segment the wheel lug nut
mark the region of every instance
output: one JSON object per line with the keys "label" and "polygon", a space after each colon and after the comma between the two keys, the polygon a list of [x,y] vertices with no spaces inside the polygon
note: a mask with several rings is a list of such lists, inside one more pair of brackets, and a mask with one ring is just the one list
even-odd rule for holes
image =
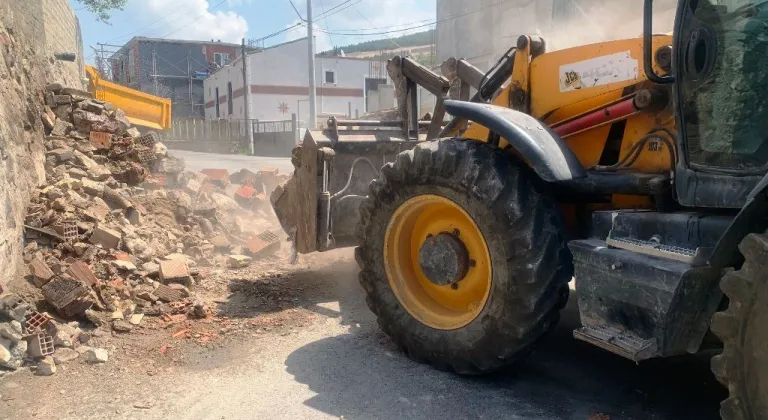
{"label": "wheel lug nut", "polygon": [[456,228],[453,230],[453,234],[456,236],[460,236],[460,230],[457,228]]}

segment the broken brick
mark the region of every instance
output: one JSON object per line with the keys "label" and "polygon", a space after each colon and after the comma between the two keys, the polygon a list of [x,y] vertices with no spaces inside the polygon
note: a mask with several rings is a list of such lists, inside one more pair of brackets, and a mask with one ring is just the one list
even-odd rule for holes
{"label": "broken brick", "polygon": [[78,228],[76,223],[71,221],[67,221],[62,223],[62,235],[66,242],[72,243],[76,242],[79,237],[79,233]]}
{"label": "broken brick", "polygon": [[83,282],[67,274],[53,279],[43,286],[42,290],[45,297],[56,309],[61,310],[88,294],[88,289]]}
{"label": "broken brick", "polygon": [[37,358],[46,356],[54,353],[54,342],[53,337],[44,332],[38,332],[28,338],[27,342],[28,344],[27,351],[27,355]]}
{"label": "broken brick", "polygon": [[41,331],[45,329],[50,319],[45,313],[38,312],[36,311],[32,311],[27,314],[25,318],[24,329],[24,334],[34,334]]}
{"label": "broken brick", "polygon": [[241,169],[241,170],[230,175],[229,180],[231,184],[248,185],[253,186],[260,183],[259,175],[253,172],[246,169]]}
{"label": "broken brick", "polygon": [[87,297],[81,297],[75,300],[64,308],[57,308],[59,312],[66,317],[71,317],[80,316],[86,313],[93,305],[93,301]]}
{"label": "broken brick", "polygon": [[91,270],[89,266],[84,262],[78,260],[71,264],[66,273],[76,279],[81,281],[88,286],[92,286],[98,283],[98,280]]}
{"label": "broken brick", "polygon": [[94,228],[94,230],[89,240],[89,242],[95,245],[101,245],[105,249],[118,249],[121,237],[119,232],[106,228],[100,227]]}
{"label": "broken brick", "polygon": [[112,135],[106,132],[92,131],[90,133],[90,143],[97,149],[101,150],[105,150],[110,149],[112,142]]}
{"label": "broken brick", "polygon": [[209,240],[212,245],[216,248],[226,248],[230,247],[231,244],[229,240],[226,236],[226,235],[221,234],[214,237]]}
{"label": "broken brick", "polygon": [[269,176],[273,177],[278,175],[279,171],[279,169],[275,167],[267,166],[261,168],[258,172],[259,175],[263,177],[266,176],[270,177]]}
{"label": "broken brick", "polygon": [[45,262],[36,257],[30,263],[28,267],[30,272],[33,277],[32,280],[35,286],[39,288],[44,285],[54,277],[54,273],[48,266]]}
{"label": "broken brick", "polygon": [[187,264],[182,261],[174,261],[170,260],[168,261],[161,261],[159,270],[161,282],[165,284],[172,282],[188,283],[190,278]]}
{"label": "broken brick", "polygon": [[151,132],[149,133],[138,137],[134,139],[134,143],[145,147],[153,150],[155,144],[159,141],[156,133]]}
{"label": "broken brick", "polygon": [[245,199],[249,199],[253,197],[256,193],[258,191],[252,187],[248,185],[244,185],[236,191],[235,195],[241,198]]}
{"label": "broken brick", "polygon": [[225,188],[229,183],[229,174],[228,170],[224,169],[202,169],[201,173],[205,174],[211,182],[220,187]]}
{"label": "broken brick", "polygon": [[277,235],[269,231],[265,231],[249,239],[247,246],[250,253],[254,256],[262,256],[274,253],[280,249],[280,240]]}
{"label": "broken brick", "polygon": [[152,294],[160,300],[167,302],[174,302],[182,300],[184,297],[182,291],[176,290],[168,286],[161,284],[156,288]]}

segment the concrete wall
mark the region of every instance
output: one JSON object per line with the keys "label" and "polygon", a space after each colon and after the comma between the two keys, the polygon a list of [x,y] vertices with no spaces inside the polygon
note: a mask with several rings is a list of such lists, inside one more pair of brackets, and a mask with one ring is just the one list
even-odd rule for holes
{"label": "concrete wall", "polygon": [[[309,94],[308,83],[307,42],[305,38],[249,54],[247,58],[250,86],[248,90],[251,114],[251,118],[262,120],[288,120],[293,112],[298,115],[300,120],[306,121],[309,114],[307,98]],[[334,57],[317,57],[316,62],[317,104],[317,112],[319,116],[342,115],[364,115],[366,107],[365,91],[366,79],[382,72],[372,71],[379,62],[361,59]],[[245,119],[243,106],[241,62],[238,60],[216,72],[204,81],[204,88],[206,108],[205,115],[206,119],[215,119],[216,88],[218,88],[220,107],[219,118],[228,119]],[[227,83],[232,83],[234,102],[233,112],[230,116],[227,111]],[[325,83],[325,71],[335,71],[335,83]]]}
{"label": "concrete wall", "polygon": [[44,134],[40,118],[41,113],[39,92],[48,81],[58,81],[72,87],[83,88],[79,80],[83,73],[82,65],[54,61],[52,54],[62,52],[76,52],[80,59],[82,54],[78,21],[66,0],[5,0],[0,3],[0,187],[0,289],[17,278],[22,268],[23,226],[30,190],[44,181],[44,148],[42,143]]}

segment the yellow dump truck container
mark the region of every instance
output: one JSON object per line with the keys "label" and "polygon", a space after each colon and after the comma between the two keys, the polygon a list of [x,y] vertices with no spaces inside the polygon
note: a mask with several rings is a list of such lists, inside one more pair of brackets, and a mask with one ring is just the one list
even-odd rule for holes
{"label": "yellow dump truck container", "polygon": [[171,99],[155,96],[102,79],[96,69],[91,66],[86,66],[86,70],[89,80],[89,90],[97,99],[109,102],[126,113],[128,119],[132,124],[158,130],[168,130],[171,126]]}

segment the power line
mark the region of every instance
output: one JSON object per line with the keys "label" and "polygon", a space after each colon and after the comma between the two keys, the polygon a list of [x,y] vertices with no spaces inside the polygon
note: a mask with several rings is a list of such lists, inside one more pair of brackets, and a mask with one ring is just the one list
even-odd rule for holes
{"label": "power line", "polygon": [[301,15],[300,13],[294,4],[292,0],[288,0],[290,4],[300,20],[302,21],[306,21]]}
{"label": "power line", "polygon": [[[320,0],[321,9],[323,13],[325,13],[325,9],[324,5],[323,0]],[[329,35],[329,40],[332,47],[333,45],[333,40],[331,35]],[[324,19],[325,21],[326,30],[329,30],[328,23],[327,19]],[[312,0],[307,0],[310,1]]]}
{"label": "power line", "polygon": [[[395,33],[400,33],[431,26],[437,24],[442,23],[475,13],[481,10],[508,2],[509,0],[500,0],[498,2],[480,7],[469,11],[447,17],[440,20],[431,21],[423,24],[400,29],[376,32],[350,32],[354,30],[338,31],[326,31],[319,29],[322,32],[335,35],[344,36],[370,36],[385,35]],[[403,24],[401,25],[395,25],[390,27],[397,27],[409,24]],[[369,29],[358,29],[355,31],[365,31]],[[412,22],[416,24],[424,21]]]}
{"label": "power line", "polygon": [[[350,6],[346,7],[333,13],[330,13],[335,10],[340,9],[339,8],[352,2],[354,0],[346,0],[341,3],[331,8],[317,16],[314,20],[319,20],[324,19],[343,10],[344,10]],[[363,0],[357,0],[355,4],[359,2]],[[310,1],[312,0],[308,0],[306,1]]]}
{"label": "power line", "polygon": [[159,38],[166,38],[171,35],[185,28],[203,17],[212,10],[216,9],[228,0],[222,0],[216,4],[190,21],[188,23]]}
{"label": "power line", "polygon": [[[364,19],[370,23],[372,25],[374,25],[372,21],[362,14],[356,6],[355,9],[355,10],[357,13],[359,15]],[[402,49],[403,47],[398,44],[393,40],[389,37],[386,38],[389,39],[390,42],[398,48]],[[329,36],[330,38],[330,33]]]}
{"label": "power line", "polygon": [[116,37],[109,40],[106,42],[111,42],[118,39],[121,39],[137,34],[150,27],[170,16],[184,10],[183,8],[174,8],[171,12],[167,13],[151,23],[136,30],[132,32]]}

